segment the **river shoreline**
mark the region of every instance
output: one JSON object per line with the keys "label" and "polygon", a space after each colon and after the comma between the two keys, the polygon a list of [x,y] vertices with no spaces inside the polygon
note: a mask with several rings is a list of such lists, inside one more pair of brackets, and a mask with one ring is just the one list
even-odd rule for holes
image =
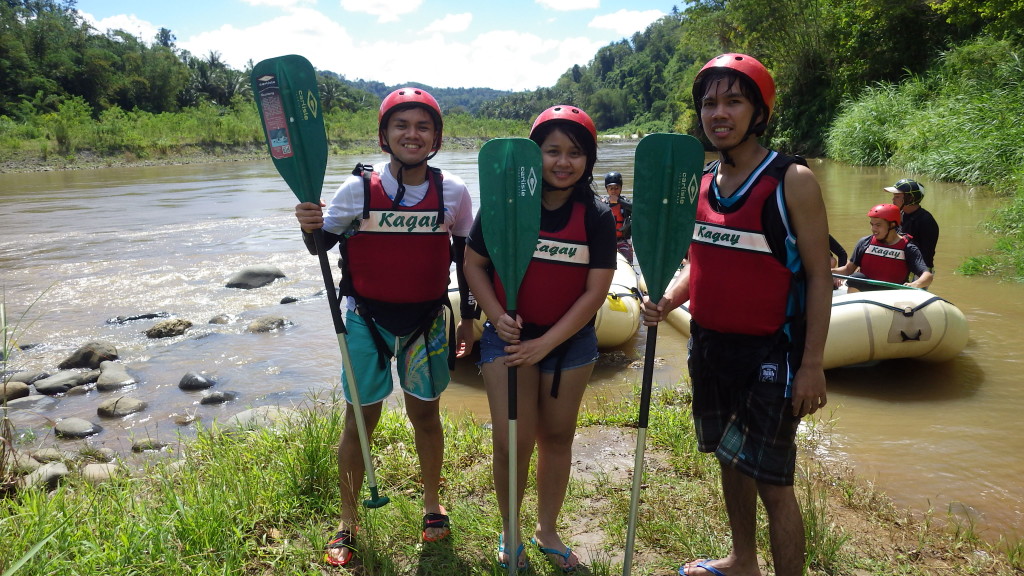
{"label": "river shoreline", "polygon": [[[10,150],[0,150],[0,173],[23,173],[74,170],[91,170],[95,169],[241,162],[270,159],[265,144],[238,146],[182,146],[169,151],[148,153],[141,156],[130,152],[105,155],[89,150],[80,150],[69,156],[63,156],[24,149]],[[332,143],[330,154],[379,154],[378,143],[374,140],[348,141],[344,147]],[[444,149],[457,150],[478,149],[488,138],[457,138],[444,138]]]}

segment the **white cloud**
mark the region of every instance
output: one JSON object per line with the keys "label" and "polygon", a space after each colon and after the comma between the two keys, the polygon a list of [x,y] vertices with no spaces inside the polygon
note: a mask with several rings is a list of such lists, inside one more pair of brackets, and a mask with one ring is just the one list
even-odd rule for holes
{"label": "white cloud", "polygon": [[243,0],[244,3],[253,6],[259,6],[276,7],[285,9],[296,8],[304,4],[315,5],[317,0]]}
{"label": "white cloud", "polygon": [[[476,32],[471,26],[472,14],[450,14],[431,23],[424,34],[399,39],[374,37],[372,41],[356,41],[347,28],[319,11],[309,8],[297,8],[293,4],[276,18],[245,28],[229,25],[177,40],[177,46],[202,59],[214,51],[232,68],[243,71],[248,63],[286,54],[303,54],[318,70],[330,70],[352,80],[361,79],[378,81],[389,85],[416,82],[442,87],[484,87],[505,90],[524,90],[553,85],[559,76],[575,64],[587,65],[604,42],[581,37],[544,39],[535,34],[516,30]],[[140,28],[140,37],[151,43],[159,27],[137,20],[112,18],[92,25],[103,31],[111,23],[135,22]],[[476,33],[472,40],[456,41],[451,33],[466,30]],[[273,0],[248,0],[265,2]]]}
{"label": "white cloud", "polygon": [[109,31],[114,30],[124,30],[147,43],[152,43],[157,34],[159,27],[147,21],[139,19],[135,14],[128,15],[122,14],[98,20],[89,13],[79,12],[83,19],[100,33],[105,34]]}
{"label": "white cloud", "polygon": [[571,11],[589,9],[597,9],[600,5],[600,0],[536,0],[537,4],[547,9],[558,11]]}
{"label": "white cloud", "polygon": [[425,28],[425,32],[449,33],[462,32],[468,29],[473,19],[472,13],[463,13],[461,14],[449,14],[440,19],[434,21]]}
{"label": "white cloud", "polygon": [[313,66],[318,69],[344,73],[344,66],[352,66],[354,49],[352,38],[345,29],[317,11],[309,9],[298,9],[293,12],[248,28],[240,29],[230,25],[196,35],[178,43],[179,47],[190,51],[194,56],[203,57],[212,50],[221,54],[221,58],[232,67],[241,70],[251,60],[255,63],[267,58],[290,54],[299,54],[308,58]]}
{"label": "white cloud", "polygon": [[353,12],[359,12],[369,14],[378,17],[378,22],[384,23],[397,21],[400,16],[416,11],[422,3],[423,0],[341,0],[341,6],[346,10]]}
{"label": "white cloud", "polygon": [[[331,69],[351,79],[363,78],[379,81],[389,85],[417,82],[440,87],[486,87],[503,90],[523,90],[552,85],[560,75],[575,64],[587,64],[602,43],[582,38],[544,40],[533,34],[514,31],[495,31],[482,34],[469,42],[455,42],[440,33],[401,43],[382,41],[355,46],[356,53],[369,55],[374,64],[372,68],[346,70],[339,68]],[[429,58],[410,58],[409,54],[431,54]]]}
{"label": "white cloud", "polygon": [[613,13],[595,17],[587,26],[594,28],[612,30],[624,37],[629,37],[634,33],[645,29],[649,25],[666,14],[658,10],[635,11],[623,9]]}

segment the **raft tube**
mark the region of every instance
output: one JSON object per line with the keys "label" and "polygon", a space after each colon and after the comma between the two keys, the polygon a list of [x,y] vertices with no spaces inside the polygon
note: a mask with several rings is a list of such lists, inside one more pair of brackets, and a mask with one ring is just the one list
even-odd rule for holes
{"label": "raft tube", "polygon": [[[897,358],[914,358],[931,362],[940,362],[955,358],[966,346],[969,334],[967,322],[962,312],[949,301],[924,290],[881,290],[838,295],[833,298],[829,330],[824,351],[823,366],[827,369]],[[672,311],[665,321],[688,338],[690,333],[688,308],[684,305]]]}

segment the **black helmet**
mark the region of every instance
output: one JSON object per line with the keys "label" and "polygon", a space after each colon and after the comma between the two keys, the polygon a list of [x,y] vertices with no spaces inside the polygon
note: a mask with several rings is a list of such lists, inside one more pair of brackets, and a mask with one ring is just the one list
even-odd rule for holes
{"label": "black helmet", "polygon": [[923,198],[925,193],[922,185],[911,179],[901,179],[890,187],[885,187],[885,190],[893,194],[909,194],[913,200],[906,202],[906,204],[919,204]]}
{"label": "black helmet", "polygon": [[618,172],[609,172],[605,177],[605,185],[606,187],[611,184],[617,184],[621,186],[623,182],[622,175]]}

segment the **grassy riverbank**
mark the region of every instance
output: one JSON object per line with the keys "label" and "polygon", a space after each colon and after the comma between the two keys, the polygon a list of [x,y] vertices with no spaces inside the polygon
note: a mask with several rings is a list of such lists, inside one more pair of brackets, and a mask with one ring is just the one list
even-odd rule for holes
{"label": "grassy riverbank", "polygon": [[[138,111],[107,110],[94,120],[91,108],[80,99],[72,99],[60,105],[58,113],[32,117],[20,123],[0,116],[0,172],[17,172],[145,165],[166,165],[268,158],[260,121],[253,102],[238,101],[227,107],[207,105],[178,112],[155,114]],[[378,153],[377,128],[377,111],[367,109],[354,112],[336,110],[325,115],[324,120],[331,153]],[[444,133],[446,148],[476,148],[489,139],[500,136],[527,135],[529,127],[526,122],[475,117],[464,113],[453,113],[445,116]]]}
{"label": "grassy riverbank", "polygon": [[[338,500],[334,451],[341,424],[336,400],[312,402],[299,421],[284,429],[233,435],[204,434],[182,447],[180,462],[163,461],[102,485],[73,480],[51,493],[27,489],[0,501],[0,569],[12,574],[92,574],[121,575],[240,574],[261,575],[345,573],[323,567],[321,549],[337,520]],[[986,544],[967,526],[940,516],[916,518],[896,508],[882,495],[816,456],[815,446],[827,426],[819,422],[808,427],[802,439],[797,490],[805,512],[810,574],[850,575],[883,574],[1019,574],[1024,568],[1022,545]],[[453,520],[453,536],[439,544],[420,542],[421,507],[412,434],[401,411],[386,411],[373,446],[382,493],[393,502],[382,509],[363,511],[360,574],[434,576],[500,574],[492,559],[500,523],[491,486],[490,429],[469,418],[445,418],[447,443],[442,498]],[[686,559],[726,554],[729,546],[715,460],[696,453],[685,387],[657,394],[653,406],[633,574],[668,576]],[[581,574],[608,575],[621,573],[635,441],[636,402],[597,400],[586,405],[576,445],[573,477],[561,522],[563,534],[587,563]],[[530,549],[531,574],[557,574],[535,550]],[[531,527],[536,504],[532,488],[527,492],[525,526]]]}

